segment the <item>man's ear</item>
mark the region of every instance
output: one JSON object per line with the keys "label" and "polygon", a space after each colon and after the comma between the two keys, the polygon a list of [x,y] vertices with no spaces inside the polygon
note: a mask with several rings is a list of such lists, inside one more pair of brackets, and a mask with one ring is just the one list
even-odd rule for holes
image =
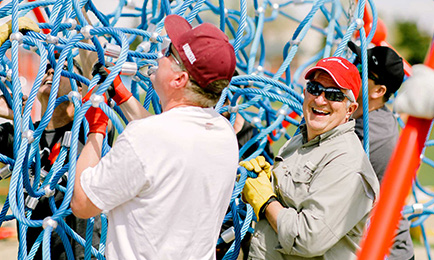
{"label": "man's ear", "polygon": [[182,88],[186,86],[189,79],[189,74],[185,71],[180,71],[182,72],[177,72],[175,77],[173,81],[175,89],[176,88]]}
{"label": "man's ear", "polygon": [[354,102],[350,103],[350,104],[347,109],[346,117],[347,121],[351,116],[357,109],[358,108],[358,104],[357,102]]}
{"label": "man's ear", "polygon": [[371,94],[371,98],[374,99],[382,98],[385,94],[387,90],[386,86],[384,85],[375,85],[375,86],[372,91]]}

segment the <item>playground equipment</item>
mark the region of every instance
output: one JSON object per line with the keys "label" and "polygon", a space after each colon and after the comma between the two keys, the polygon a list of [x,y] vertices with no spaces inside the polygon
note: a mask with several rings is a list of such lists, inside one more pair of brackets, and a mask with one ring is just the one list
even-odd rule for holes
{"label": "playground equipment", "polygon": [[[238,112],[260,132],[240,149],[240,157],[251,145],[258,144],[259,149],[248,157],[253,158],[262,153],[266,143],[289,139],[299,125],[302,112],[303,71],[321,58],[329,56],[345,56],[349,59],[353,58],[347,52],[347,42],[357,36],[364,51],[362,56],[363,102],[367,102],[367,77],[366,50],[368,43],[385,44],[386,31],[383,23],[380,35],[376,33],[378,18],[373,1],[305,0],[272,1],[242,0],[237,1],[179,0],[144,0],[139,6],[130,1],[120,0],[112,13],[102,13],[98,6],[107,2],[56,0],[23,2],[13,0],[0,8],[0,17],[12,19],[12,37],[0,47],[0,75],[4,79],[0,87],[13,110],[15,131],[14,159],[0,154],[0,161],[6,165],[1,171],[1,179],[10,178],[9,194],[0,214],[0,223],[16,219],[20,226],[20,241],[25,241],[25,231],[27,227],[44,226],[44,230],[33,246],[20,242],[18,259],[32,259],[38,247],[42,246],[44,259],[50,259],[50,237],[53,230],[62,237],[68,256],[73,257],[67,237],[71,237],[85,247],[86,260],[92,255],[104,260],[105,233],[107,225],[103,214],[103,234],[99,248],[92,248],[91,243],[92,219],[88,220],[90,233],[83,239],[63,222],[62,218],[72,213],[69,207],[75,175],[79,127],[88,128],[84,115],[92,102],[81,103],[81,99],[76,95],[77,87],[75,79],[92,88],[98,83],[99,76],[89,79],[74,73],[70,65],[66,71],[62,67],[66,60],[69,65],[80,49],[96,53],[99,61],[104,64],[114,64],[109,75],[97,90],[96,94],[103,94],[117,75],[121,74],[126,82],[131,80],[131,91],[146,109],[152,108],[155,113],[161,113],[158,99],[147,76],[147,70],[156,65],[156,61],[169,40],[163,31],[164,19],[168,14],[178,14],[185,17],[192,24],[211,22],[219,26],[230,38],[235,50],[239,75],[235,76],[216,107],[217,112],[230,112],[232,124]],[[44,181],[40,183],[39,140],[57,105],[68,100],[74,103],[76,110],[72,132],[71,143],[62,147],[61,153]],[[226,221],[233,220],[233,227],[223,234],[218,243],[225,241],[232,244],[224,259],[236,259],[240,250],[240,242],[247,232],[252,232],[251,223],[254,214],[250,206],[243,204],[239,198],[246,179],[250,173],[240,168],[240,178],[235,186]],[[33,129],[32,107],[48,61],[55,69],[49,105],[37,128]],[[26,49],[32,51],[39,56],[38,70],[26,104],[23,108],[21,98],[22,89],[18,69],[20,61],[18,54]],[[53,213],[48,219],[30,220],[31,210],[24,200],[24,191],[36,199],[42,196],[50,196],[55,189],[66,193],[60,207],[52,206]],[[23,36],[18,32],[17,18],[23,16],[30,16],[33,11],[39,23],[42,33],[29,32]],[[119,134],[128,122],[115,103],[112,108],[101,102],[100,107],[109,116]],[[70,77],[73,90],[72,94],[55,99],[61,76]],[[400,199],[408,194],[403,186],[412,182],[408,176],[402,183],[402,190],[397,191],[401,196],[392,214],[398,214],[403,204]],[[270,40],[267,31],[280,24],[286,28],[279,31],[279,35],[283,40],[280,47],[276,38]],[[136,28],[118,27],[123,19],[134,20]],[[369,138],[368,111],[364,111],[365,138]],[[68,171],[68,184],[64,187],[56,182]],[[368,259],[382,259],[387,252],[387,243],[381,247],[381,257]],[[419,142],[419,147],[410,158],[418,156],[424,144]],[[428,216],[433,211],[427,210],[413,213]],[[31,183],[28,171],[30,167],[35,174]],[[269,61],[270,55],[278,55],[279,61]],[[91,17],[92,26],[83,14],[83,10]],[[102,45],[97,37],[104,37],[107,43]],[[424,141],[427,132],[417,132]],[[103,155],[109,150],[110,146],[104,145]],[[65,164],[65,159],[69,149],[69,163]],[[369,151],[369,142],[365,141],[365,150]],[[9,49],[11,54],[10,60],[5,54]],[[54,52],[61,54],[56,62]],[[424,120],[423,129],[431,123]],[[225,99],[230,99],[230,105],[225,105]],[[401,157],[409,157],[406,153],[401,153]],[[12,214],[6,215],[10,207]],[[409,126],[416,119],[410,119]],[[26,248],[32,248],[29,255]],[[415,142],[409,140],[410,146]]]}

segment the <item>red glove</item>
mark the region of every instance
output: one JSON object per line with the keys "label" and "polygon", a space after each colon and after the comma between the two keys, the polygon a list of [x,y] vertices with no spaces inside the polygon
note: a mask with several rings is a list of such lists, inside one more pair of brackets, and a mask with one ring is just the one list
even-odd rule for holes
{"label": "red glove", "polygon": [[[87,134],[94,133],[101,133],[105,137],[106,133],[106,129],[108,124],[108,118],[106,114],[99,107],[97,108],[91,106],[86,113],[85,116],[89,124],[89,133]],[[83,103],[84,103],[88,100],[89,100],[91,94],[92,94],[90,90],[83,99]],[[104,93],[104,98],[105,102],[107,101]]]}
{"label": "red glove", "polygon": [[[118,105],[120,105],[129,99],[132,95],[132,93],[128,91],[124,85],[123,84],[119,75],[114,79],[114,80],[107,90],[109,97],[113,99],[117,104]],[[96,63],[93,68],[92,73],[93,76],[97,75],[95,74],[100,74],[101,78],[99,82],[100,83],[105,80],[108,75],[111,71],[105,67],[100,63]]]}
{"label": "red glove", "polygon": [[[128,91],[122,82],[120,76],[118,75],[114,80],[111,86],[115,87],[114,88],[114,95],[112,95],[110,87],[108,90],[110,97],[118,104],[116,105],[120,105],[129,99],[132,95],[132,93]],[[104,68],[107,70],[109,69]]]}

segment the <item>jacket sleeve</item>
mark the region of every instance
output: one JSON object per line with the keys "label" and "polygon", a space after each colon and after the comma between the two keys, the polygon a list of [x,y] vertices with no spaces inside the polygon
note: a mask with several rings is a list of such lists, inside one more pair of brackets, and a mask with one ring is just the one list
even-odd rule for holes
{"label": "jacket sleeve", "polygon": [[322,255],[335,245],[338,241],[351,231],[360,221],[364,222],[372,207],[373,201],[366,195],[361,175],[348,167],[344,165],[333,164],[333,162],[326,166],[320,174],[313,179],[310,185],[308,194],[301,204],[301,209],[297,213],[296,209],[289,207],[280,211],[277,219],[278,235],[278,239],[281,246],[280,252],[286,254],[297,255],[305,257],[312,257]]}

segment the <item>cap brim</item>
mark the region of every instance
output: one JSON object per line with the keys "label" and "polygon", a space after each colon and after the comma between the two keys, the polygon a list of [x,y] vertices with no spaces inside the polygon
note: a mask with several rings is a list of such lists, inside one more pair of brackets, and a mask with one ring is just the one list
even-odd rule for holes
{"label": "cap brim", "polygon": [[350,41],[349,40],[348,44],[347,44],[349,48],[350,48],[352,52],[356,54],[356,59],[360,64],[361,62],[361,48],[357,46],[354,42]]}
{"label": "cap brim", "polygon": [[178,15],[170,15],[166,17],[164,24],[167,34],[171,40],[174,45],[177,46],[178,40],[182,34],[192,29],[192,27],[188,22],[187,20],[182,17]]}

